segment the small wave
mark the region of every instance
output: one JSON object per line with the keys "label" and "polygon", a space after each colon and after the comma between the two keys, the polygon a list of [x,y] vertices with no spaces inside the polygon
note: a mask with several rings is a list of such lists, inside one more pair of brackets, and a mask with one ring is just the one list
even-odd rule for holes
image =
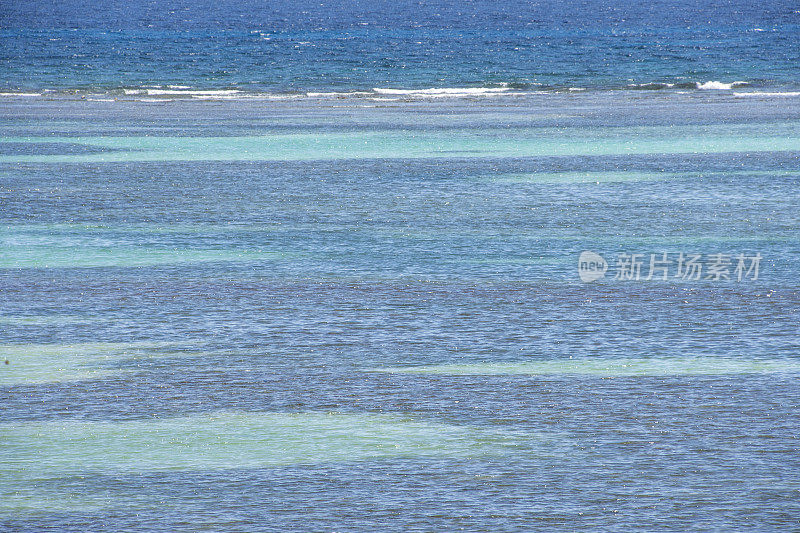
{"label": "small wave", "polygon": [[543,86],[539,83],[523,82],[502,82],[497,84],[497,85],[501,87],[506,88],[517,90],[526,90]]}
{"label": "small wave", "polygon": [[735,81],[730,83],[726,83],[714,80],[703,82],[686,81],[674,82],[652,82],[628,84],[627,88],[633,90],[656,90],[679,89],[714,90],[730,90],[735,87],[740,87],[749,86],[751,83],[744,81]]}
{"label": "small wave", "polygon": [[[604,86],[564,86],[496,82],[484,87],[440,87],[416,89],[402,88],[384,88],[344,90],[329,90],[321,89],[305,91],[262,91],[231,87],[219,89],[192,87],[185,85],[147,85],[111,88],[46,90],[40,92],[8,90],[0,93],[0,97],[14,98],[19,97],[40,97],[60,99],[95,99],[112,98],[116,100],[140,101],[201,100],[205,101],[222,100],[293,100],[297,99],[336,100],[361,99],[373,101],[415,101],[441,99],[462,99],[536,97],[541,95],[615,92],[620,91],[666,91],[681,94],[694,91],[726,91],[744,87],[768,90],[770,86],[758,81],[748,82],[743,81],[725,82],[712,80],[703,82],[680,80],[668,81],[655,81]],[[770,92],[754,93],[740,91],[736,97],[787,97],[796,96],[797,92]]]}
{"label": "small wave", "polygon": [[226,90],[187,90],[165,89],[146,89],[146,94],[153,96],[159,95],[176,96],[227,96],[239,94],[243,91],[230,89]]}
{"label": "small wave", "polygon": [[708,81],[704,83],[697,83],[695,88],[702,90],[729,90],[735,87],[747,86],[749,82],[741,81],[737,81],[730,83],[725,83],[717,81]]}
{"label": "small wave", "polygon": [[250,94],[220,94],[208,95],[204,94],[200,95],[193,95],[192,98],[196,100],[288,100],[302,98],[306,95],[299,94],[280,94],[258,93],[254,93]]}
{"label": "small wave", "polygon": [[658,90],[669,89],[675,87],[675,83],[648,82],[650,83],[630,84],[626,87],[636,90]]}
{"label": "small wave", "polygon": [[512,89],[508,87],[497,87],[493,88],[441,88],[419,89],[398,89],[374,88],[373,91],[378,94],[409,96],[476,96],[509,92]]}
{"label": "small wave", "polygon": [[243,92],[235,89],[211,90],[192,90],[188,87],[171,85],[166,88],[157,87],[153,88],[148,87],[130,88],[122,89],[123,94],[129,96],[184,96],[188,97],[209,96],[226,96],[240,94]]}
{"label": "small wave", "polygon": [[352,92],[308,92],[304,94],[311,98],[343,98],[363,96],[371,96],[375,94],[367,91],[354,91]]}

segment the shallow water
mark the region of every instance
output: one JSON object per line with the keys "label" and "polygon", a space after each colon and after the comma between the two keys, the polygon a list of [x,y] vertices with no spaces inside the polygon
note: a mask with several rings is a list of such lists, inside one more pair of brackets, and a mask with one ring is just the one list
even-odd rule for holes
{"label": "shallow water", "polygon": [[793,360],[753,360],[746,357],[738,358],[684,357],[682,358],[650,358],[632,359],[598,358],[548,360],[517,363],[487,363],[397,367],[391,368],[375,368],[378,372],[457,375],[495,375],[499,374],[542,375],[593,375],[605,377],[626,376],[673,376],[703,374],[714,375],[776,373],[800,374],[800,364]]}
{"label": "shallow water", "polygon": [[[295,102],[110,102],[5,99],[0,108],[0,362],[0,523],[13,530],[386,530],[760,529],[795,528],[800,498],[797,408],[800,232],[797,205],[800,107],[793,101],[672,93],[640,96],[613,92],[367,105],[360,98]],[[759,275],[719,280],[674,277],[645,279],[651,256],[666,252],[673,262],[682,253],[762,255]],[[611,266],[606,278],[585,284],[578,277],[578,257],[584,249],[601,253]],[[643,254],[642,279],[613,279],[620,253]]]}

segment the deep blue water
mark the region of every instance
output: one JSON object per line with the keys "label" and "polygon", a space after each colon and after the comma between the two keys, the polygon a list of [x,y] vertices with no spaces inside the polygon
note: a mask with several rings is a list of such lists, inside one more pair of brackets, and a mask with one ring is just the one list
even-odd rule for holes
{"label": "deep blue water", "polygon": [[242,2],[220,1],[186,2],[4,2],[0,9],[2,90],[101,90],[148,85],[178,84],[198,88],[236,88],[255,92],[340,90],[350,91],[376,88],[479,87],[508,83],[520,88],[624,88],[634,84],[677,83],[691,88],[695,83],[745,81],[756,87],[797,87],[800,56],[800,10],[795,2],[699,1],[612,2],[586,0],[526,2],[517,0],[506,2],[387,1],[367,2]]}

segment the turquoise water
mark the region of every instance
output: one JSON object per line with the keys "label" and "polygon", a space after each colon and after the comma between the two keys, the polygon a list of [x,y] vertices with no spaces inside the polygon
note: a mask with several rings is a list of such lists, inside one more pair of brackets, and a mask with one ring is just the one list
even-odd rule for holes
{"label": "turquoise water", "polygon": [[[723,530],[791,530],[800,514],[798,306],[800,109],[794,96],[742,98],[726,91],[587,92],[440,98],[375,102],[359,96],[297,100],[125,101],[7,97],[0,105],[0,522],[8,530],[338,531]],[[674,277],[680,254],[715,254],[762,256],[758,274],[721,280]],[[610,264],[606,277],[586,284],[579,278],[578,257],[585,249],[601,254]],[[622,253],[643,255],[641,279],[614,279]],[[650,258],[668,253],[671,275],[646,279]]]}
{"label": "turquoise water", "polygon": [[[72,163],[151,161],[306,161],[356,159],[402,159],[445,157],[450,156],[473,157],[592,156],[639,154],[679,154],[781,151],[791,151],[800,148],[797,123],[771,124],[769,131],[749,126],[706,128],[686,127],[681,130],[679,139],[674,139],[675,131],[659,128],[616,128],[612,130],[598,129],[586,136],[567,137],[555,128],[542,130],[498,128],[469,133],[412,131],[403,133],[362,131],[344,134],[327,132],[245,137],[89,137],[49,137],[3,138],[3,142],[34,151],[42,144],[57,152],[60,146],[67,145],[66,153],[42,155],[4,155],[0,161],[19,163]],[[74,155],[69,153],[75,146],[95,149],[100,153]]]}

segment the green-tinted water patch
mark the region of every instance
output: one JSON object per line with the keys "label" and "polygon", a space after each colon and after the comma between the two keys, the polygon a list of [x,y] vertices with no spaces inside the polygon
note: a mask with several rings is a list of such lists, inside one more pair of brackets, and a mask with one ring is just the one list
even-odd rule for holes
{"label": "green-tinted water patch", "polygon": [[467,364],[455,364],[375,368],[370,370],[391,373],[445,375],[575,375],[609,377],[655,376],[761,374],[780,373],[800,373],[800,360],[778,359],[771,360],[725,357],[691,357],[669,358],[627,359],[611,359],[599,358],[561,359],[515,362],[494,362]]}
{"label": "green-tinted water patch", "polygon": [[553,129],[531,129],[489,130],[481,133],[415,131],[385,132],[364,131],[341,133],[322,132],[260,136],[201,137],[137,136],[111,137],[0,137],[0,143],[38,143],[43,142],[80,144],[110,151],[100,153],[65,155],[0,155],[0,163],[41,162],[204,161],[235,161],[374,159],[436,158],[441,157],[503,157],[586,156],[651,154],[682,154],[791,151],[800,150],[800,136],[794,123],[777,124],[769,131],[744,125],[696,127],[688,126],[676,131],[670,128],[648,127],[608,129],[599,128],[566,132]]}
{"label": "green-tinted water patch", "polygon": [[12,269],[17,268],[77,268],[100,267],[145,267],[163,265],[212,262],[245,262],[283,260],[289,257],[287,253],[272,251],[248,249],[166,249],[138,246],[125,246],[105,248],[68,246],[60,247],[38,246],[13,246],[5,249],[4,255],[0,257],[0,268]]}
{"label": "green-tinted water patch", "polygon": [[89,325],[101,322],[108,322],[111,318],[92,317],[88,316],[70,315],[23,315],[19,316],[13,315],[0,315],[0,324],[4,324],[16,326],[59,326],[79,324],[80,325]]}
{"label": "green-tinted water patch", "polygon": [[249,469],[284,466],[374,460],[408,456],[449,456],[466,458],[514,450],[526,443],[534,444],[543,440],[532,434],[426,421],[403,416],[371,414],[215,412],[176,418],[117,422],[69,420],[0,425],[0,470],[6,483],[15,479],[76,474],[167,471],[203,471],[225,469]]}
{"label": "green-tinted water patch", "polygon": [[174,352],[166,352],[177,347],[176,343],[133,342],[127,343],[34,344],[16,345],[0,345],[0,386],[48,383],[100,379],[123,374],[133,370],[118,368],[118,363],[126,359],[145,357],[175,356]]}

